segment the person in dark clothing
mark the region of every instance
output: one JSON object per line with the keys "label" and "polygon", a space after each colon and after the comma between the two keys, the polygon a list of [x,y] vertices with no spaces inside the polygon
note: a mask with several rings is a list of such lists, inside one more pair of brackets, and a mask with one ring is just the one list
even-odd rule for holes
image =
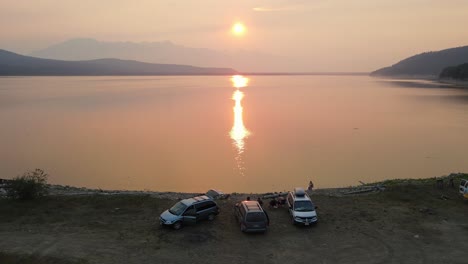
{"label": "person in dark clothing", "polygon": [[286,203],[286,199],[284,197],[280,196],[278,198],[278,206],[282,206],[281,207],[285,205]]}
{"label": "person in dark clothing", "polygon": [[263,202],[261,198],[259,196],[257,200],[257,201],[260,205],[261,206],[263,207]]}
{"label": "person in dark clothing", "polygon": [[311,180],[309,183],[308,190],[311,191],[313,190],[314,186],[313,182]]}
{"label": "person in dark clothing", "polygon": [[269,203],[270,207],[273,208],[278,208],[278,203],[276,199],[274,197]]}

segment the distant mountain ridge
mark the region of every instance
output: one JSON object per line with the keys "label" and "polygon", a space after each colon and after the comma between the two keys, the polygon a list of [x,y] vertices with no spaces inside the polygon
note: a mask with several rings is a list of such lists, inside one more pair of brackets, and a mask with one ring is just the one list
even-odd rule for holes
{"label": "distant mountain ridge", "polygon": [[389,67],[382,68],[371,73],[371,76],[396,77],[438,77],[444,68],[455,65],[459,65],[468,62],[468,46],[460,47],[452,48],[439,51],[422,53],[405,59]]}
{"label": "distant mountain ridge", "polygon": [[193,48],[175,44],[169,41],[155,42],[117,42],[99,41],[94,39],[84,38],[73,39],[33,52],[27,55],[42,58],[64,60],[89,60],[101,58],[116,58],[126,60],[134,60],[151,63],[194,65],[202,67],[224,67],[228,66],[244,72],[279,72],[277,71],[288,72],[298,70],[293,60],[273,55],[250,51],[241,50],[233,51],[226,51],[201,48]]}
{"label": "distant mountain ridge", "polygon": [[111,75],[229,75],[237,73],[235,70],[228,68],[210,68],[196,67],[187,65],[165,64],[153,64],[130,60],[110,59],[101,59],[81,61],[71,61],[44,59],[26,56],[0,49],[0,75],[5,76],[36,76],[59,75],[86,76]]}

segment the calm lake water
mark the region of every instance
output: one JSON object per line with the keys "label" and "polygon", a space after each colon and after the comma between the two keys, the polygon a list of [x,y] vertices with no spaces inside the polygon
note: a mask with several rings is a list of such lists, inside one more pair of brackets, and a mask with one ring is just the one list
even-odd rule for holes
{"label": "calm lake water", "polygon": [[203,192],[213,187],[226,191],[253,192],[281,191],[307,185],[310,179],[320,188],[352,185],[392,178],[418,178],[440,176],[451,172],[468,171],[468,90],[447,88],[425,81],[386,81],[363,76],[245,76],[249,78],[220,76],[188,77],[34,77],[0,78],[0,178],[11,178],[33,168],[42,168],[50,174],[50,183],[108,189],[147,189],[151,190]]}

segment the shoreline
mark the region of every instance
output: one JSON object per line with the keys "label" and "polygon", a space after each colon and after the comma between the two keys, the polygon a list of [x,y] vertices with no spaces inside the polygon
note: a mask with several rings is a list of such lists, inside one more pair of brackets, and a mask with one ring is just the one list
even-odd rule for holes
{"label": "shoreline", "polygon": [[[445,183],[449,179],[453,179],[468,178],[468,173],[457,172],[437,177],[413,179],[389,179],[377,182],[369,183],[361,183],[361,185],[331,188],[317,188],[307,192],[311,195],[322,195],[340,197],[350,195],[365,194],[375,192],[384,191],[385,187],[397,185],[418,184],[435,184],[436,180],[441,180]],[[101,195],[147,195],[154,198],[173,200],[179,200],[201,195],[205,195],[205,193],[195,192],[156,191],[142,190],[131,190],[119,189],[115,190],[95,188],[78,187],[74,186],[54,184],[48,184],[48,195],[57,196],[78,196]],[[249,196],[262,197],[282,193],[280,192],[234,192],[230,193],[224,193],[232,197],[244,197]],[[6,192],[1,184],[10,181],[10,179],[0,179],[0,198],[6,197]]]}
{"label": "shoreline", "polygon": [[450,79],[443,78],[438,80],[439,83],[454,85],[454,86],[462,88],[468,88],[468,80],[464,80]]}
{"label": "shoreline", "polygon": [[461,88],[463,89],[468,88],[468,80],[458,80],[454,79],[440,78],[437,76],[428,75],[416,76],[407,75],[397,76],[377,76],[369,75],[369,77],[375,78],[383,80],[396,81],[429,81],[435,83],[433,84],[445,85],[440,88]]}

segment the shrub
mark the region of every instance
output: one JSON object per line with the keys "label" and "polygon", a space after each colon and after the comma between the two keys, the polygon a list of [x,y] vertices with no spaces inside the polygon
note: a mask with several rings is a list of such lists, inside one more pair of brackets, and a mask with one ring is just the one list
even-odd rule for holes
{"label": "shrub", "polygon": [[46,195],[48,190],[47,181],[48,176],[43,170],[39,169],[35,169],[34,171],[29,171],[20,176],[17,176],[7,183],[7,196],[14,199],[26,200],[30,199],[34,199],[38,197]]}

